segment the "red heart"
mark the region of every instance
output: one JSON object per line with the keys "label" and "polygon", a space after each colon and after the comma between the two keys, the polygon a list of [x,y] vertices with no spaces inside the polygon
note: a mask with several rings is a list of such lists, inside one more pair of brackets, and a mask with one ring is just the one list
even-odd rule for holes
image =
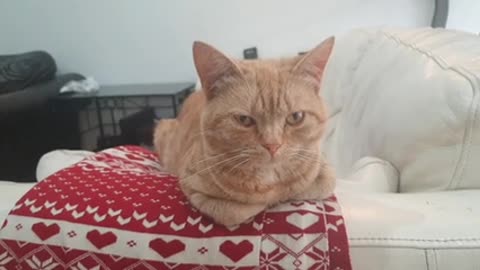
{"label": "red heart", "polygon": [[43,241],[44,241],[56,235],[60,232],[60,228],[58,224],[54,223],[47,226],[45,223],[41,222],[32,225],[32,231]]}
{"label": "red heart", "polygon": [[155,251],[164,258],[167,258],[173,255],[183,251],[185,250],[185,244],[182,242],[178,240],[173,240],[169,242],[166,242],[162,239],[158,238],[158,239],[153,240],[149,243],[149,247]]}
{"label": "red heart", "polygon": [[118,240],[117,239],[116,235],[112,232],[107,232],[102,234],[97,230],[93,230],[88,232],[86,237],[97,249],[101,249],[114,243]]}
{"label": "red heart", "polygon": [[239,261],[252,251],[253,251],[253,244],[248,241],[249,240],[244,240],[237,244],[235,244],[231,241],[230,240],[226,241],[220,245],[220,251],[234,262],[238,262]]}

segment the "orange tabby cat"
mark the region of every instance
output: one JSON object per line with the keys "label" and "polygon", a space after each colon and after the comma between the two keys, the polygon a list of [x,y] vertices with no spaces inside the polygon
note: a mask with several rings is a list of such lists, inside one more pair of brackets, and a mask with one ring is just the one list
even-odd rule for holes
{"label": "orange tabby cat", "polygon": [[294,199],[322,199],[330,195],[335,185],[334,173],[321,155],[320,144],[327,118],[326,108],[319,92],[321,78],[334,44],[334,37],[328,39],[304,56],[278,60],[252,60],[244,61],[230,59],[214,48],[201,42],[194,42],[193,50],[195,65],[204,90],[193,93],[185,102],[182,111],[177,119],[162,120],[155,129],[154,143],[161,162],[167,170],[179,176],[181,187],[193,206],[219,223],[229,226],[243,223],[268,207],[281,202]]}

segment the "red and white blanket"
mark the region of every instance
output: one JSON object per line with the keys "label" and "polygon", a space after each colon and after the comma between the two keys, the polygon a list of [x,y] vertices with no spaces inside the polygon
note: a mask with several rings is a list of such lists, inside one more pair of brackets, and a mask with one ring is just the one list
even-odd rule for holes
{"label": "red and white blanket", "polygon": [[177,179],[163,172],[157,163],[155,155],[147,150],[133,146],[125,146],[105,150],[55,174],[33,187],[15,206],[0,229],[0,269],[43,269],[47,270],[64,269],[88,270],[111,269],[317,269],[351,270],[348,242],[344,223],[339,205],[334,197],[321,201],[299,201],[287,203],[258,215],[247,224],[230,228],[217,225],[190,206],[177,185]]}

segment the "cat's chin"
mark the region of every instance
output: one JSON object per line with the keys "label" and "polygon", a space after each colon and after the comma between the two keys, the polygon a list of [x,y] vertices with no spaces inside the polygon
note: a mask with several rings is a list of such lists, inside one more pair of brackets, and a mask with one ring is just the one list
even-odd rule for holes
{"label": "cat's chin", "polygon": [[256,172],[263,171],[263,172],[268,171],[268,172],[272,171],[272,172],[281,165],[281,161],[279,160],[258,160],[256,161],[252,161],[249,167],[254,169],[252,171]]}
{"label": "cat's chin", "polygon": [[278,167],[278,164],[272,163],[264,165],[262,169],[258,172],[258,176],[257,178],[259,182],[263,185],[272,185],[281,181],[281,179],[278,179],[278,174],[275,173],[275,171]]}

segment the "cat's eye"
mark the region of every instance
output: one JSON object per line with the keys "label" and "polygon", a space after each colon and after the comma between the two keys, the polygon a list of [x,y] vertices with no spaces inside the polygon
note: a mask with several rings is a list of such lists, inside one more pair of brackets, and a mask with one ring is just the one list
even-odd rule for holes
{"label": "cat's eye", "polygon": [[255,120],[251,117],[247,115],[235,115],[235,118],[238,123],[245,127],[251,127],[255,125]]}
{"label": "cat's eye", "polygon": [[287,124],[291,125],[292,126],[298,125],[302,123],[305,117],[305,113],[300,111],[296,112],[295,112],[289,115],[286,119]]}

